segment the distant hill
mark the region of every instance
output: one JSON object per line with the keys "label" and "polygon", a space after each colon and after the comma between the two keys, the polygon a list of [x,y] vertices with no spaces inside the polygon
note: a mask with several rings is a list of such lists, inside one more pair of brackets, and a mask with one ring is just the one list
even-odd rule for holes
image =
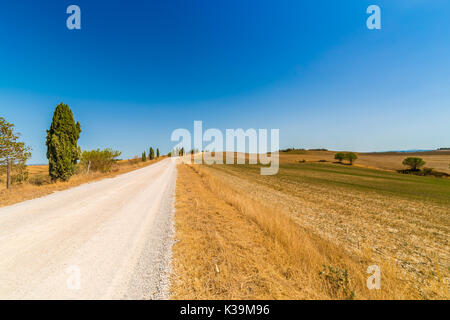
{"label": "distant hill", "polygon": [[450,149],[444,148],[439,148],[441,149],[431,150],[424,150],[420,149],[414,150],[392,151],[378,152],[368,152],[365,154],[380,155],[402,155],[406,154],[411,156],[416,155],[450,155]]}
{"label": "distant hill", "polygon": [[425,149],[412,149],[408,150],[394,150],[378,152],[372,152],[375,153],[408,153],[425,152],[435,151],[437,150]]}

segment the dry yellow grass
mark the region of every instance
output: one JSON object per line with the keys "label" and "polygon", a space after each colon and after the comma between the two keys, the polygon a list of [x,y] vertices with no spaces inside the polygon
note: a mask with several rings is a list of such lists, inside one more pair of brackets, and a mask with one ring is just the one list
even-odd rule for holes
{"label": "dry yellow grass", "polygon": [[[174,261],[172,281],[172,298],[178,299],[349,299],[354,291],[354,299],[414,299],[421,298],[421,294],[408,276],[400,270],[393,260],[378,260],[373,258],[368,250],[350,253],[331,242],[322,238],[293,219],[279,208],[262,205],[262,201],[255,200],[223,179],[216,176],[212,169],[204,166],[189,166],[181,165],[179,169],[176,199],[176,236],[178,241],[174,247]],[[377,264],[382,269],[382,290],[368,290],[366,286],[366,268],[372,264]],[[339,271],[334,274],[319,275],[324,265]],[[348,284],[343,274],[348,271]],[[436,291],[442,292],[440,286]]]}
{"label": "dry yellow grass", "polygon": [[[165,157],[161,157],[151,161],[144,162],[138,161],[133,162],[126,160],[119,161],[112,171],[108,173],[92,172],[88,174],[83,174],[85,173],[75,175],[67,182],[60,182],[37,185],[32,184],[27,182],[22,184],[14,185],[9,189],[6,189],[4,184],[0,185],[0,207],[14,204],[20,202],[44,196],[54,192],[63,190],[80,185],[84,183],[90,182],[114,176],[134,170],[154,163],[164,158]],[[48,165],[37,165],[35,166],[29,166],[28,169],[30,180],[37,176],[41,177],[45,180],[49,180],[48,173]]]}
{"label": "dry yellow grass", "polygon": [[27,168],[29,175],[32,176],[40,174],[44,175],[48,175],[48,165],[31,165],[27,167]]}
{"label": "dry yellow grass", "polygon": [[225,183],[233,186],[237,193],[244,194],[258,202],[276,205],[293,218],[298,225],[306,227],[314,233],[334,243],[340,249],[359,256],[371,256],[374,261],[380,262],[394,260],[411,279],[413,285],[422,298],[429,299],[448,296],[448,290],[450,253],[448,247],[450,186],[447,179],[412,176],[376,170],[356,168],[336,164],[318,163],[296,163],[282,162],[279,173],[274,176],[260,176],[258,167],[238,165],[220,165],[209,167],[212,174]]}

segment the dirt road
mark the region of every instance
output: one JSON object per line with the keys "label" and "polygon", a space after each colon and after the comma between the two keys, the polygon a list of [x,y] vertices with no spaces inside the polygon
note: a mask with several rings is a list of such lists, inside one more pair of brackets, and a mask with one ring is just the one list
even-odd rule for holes
{"label": "dirt road", "polygon": [[176,164],[170,159],[165,159],[153,165],[112,178],[90,183],[43,197],[0,209],[0,299],[163,299],[168,297],[168,292],[173,231],[173,200],[176,178]]}

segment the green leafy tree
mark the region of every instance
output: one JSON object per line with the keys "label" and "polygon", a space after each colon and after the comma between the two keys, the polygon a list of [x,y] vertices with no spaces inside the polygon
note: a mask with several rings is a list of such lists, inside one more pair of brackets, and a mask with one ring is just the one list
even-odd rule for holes
{"label": "green leafy tree", "polygon": [[151,146],[150,148],[149,155],[149,159],[152,160],[156,157],[155,156],[154,150]]}
{"label": "green leafy tree", "polygon": [[147,160],[146,152],[145,151],[142,153],[141,160],[142,158],[142,162],[146,162]]}
{"label": "green leafy tree", "polygon": [[0,167],[6,167],[7,180],[6,178],[7,188],[10,187],[12,178],[11,173],[13,170],[17,172],[17,176],[13,178],[16,182],[25,180],[27,176],[26,162],[31,156],[31,148],[25,145],[24,142],[19,142],[20,134],[15,132],[14,131],[14,125],[8,122],[2,117],[0,117]]}
{"label": "green leafy tree", "polygon": [[417,171],[420,167],[425,165],[426,163],[422,158],[414,157],[408,157],[403,160],[402,164],[410,167],[412,171]]}
{"label": "green leafy tree", "polygon": [[338,160],[341,164],[342,162],[345,158],[345,154],[342,152],[338,152],[340,153],[336,153],[334,159]]}
{"label": "green leafy tree", "polygon": [[47,130],[47,137],[46,141],[47,149],[47,156],[49,163],[49,174],[52,181],[62,180],[63,181],[68,181],[75,172],[76,168],[76,164],[81,154],[81,150],[77,144],[81,132],[81,128],[79,122],[75,122],[72,112],[68,105],[61,103],[56,108],[53,115],[53,119],[49,130]]}
{"label": "green leafy tree", "polygon": [[349,161],[349,164],[352,165],[354,161],[358,158],[356,154],[352,152],[347,152],[346,154],[345,152],[345,156],[344,158]]}
{"label": "green leafy tree", "polygon": [[121,155],[121,151],[116,151],[108,148],[100,151],[100,149],[88,151],[82,151],[81,157],[80,166],[86,170],[92,171],[109,172],[119,156]]}
{"label": "green leafy tree", "polygon": [[157,159],[158,158],[160,157],[160,153],[159,148],[157,148],[156,155]]}

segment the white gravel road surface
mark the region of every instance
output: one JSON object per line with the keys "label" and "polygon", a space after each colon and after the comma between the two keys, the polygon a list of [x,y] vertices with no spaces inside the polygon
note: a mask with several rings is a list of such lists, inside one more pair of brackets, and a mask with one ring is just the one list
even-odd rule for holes
{"label": "white gravel road surface", "polygon": [[173,223],[176,174],[176,163],[171,159],[166,159],[154,164],[116,177],[82,185],[77,187],[0,209],[0,299],[168,299],[171,252],[174,229]]}

